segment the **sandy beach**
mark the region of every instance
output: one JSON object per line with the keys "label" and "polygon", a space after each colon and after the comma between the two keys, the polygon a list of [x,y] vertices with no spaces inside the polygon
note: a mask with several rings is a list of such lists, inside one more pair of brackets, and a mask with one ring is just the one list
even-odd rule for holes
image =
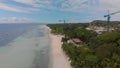
{"label": "sandy beach", "polygon": [[[69,63],[68,58],[64,53],[61,47],[62,47],[62,41],[61,43],[62,35],[56,35],[50,34],[51,42],[51,57],[50,68],[72,68],[70,65],[70,61]],[[49,27],[48,29],[50,30]]]}

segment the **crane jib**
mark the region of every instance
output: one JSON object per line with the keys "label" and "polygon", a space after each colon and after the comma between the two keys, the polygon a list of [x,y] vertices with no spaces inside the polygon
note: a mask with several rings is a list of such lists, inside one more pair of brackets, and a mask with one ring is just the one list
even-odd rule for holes
{"label": "crane jib", "polygon": [[104,15],[104,17],[110,17],[110,15]]}
{"label": "crane jib", "polygon": [[107,15],[104,15],[104,17],[110,17],[110,15],[114,15],[115,14],[120,13],[120,11],[116,11],[118,12],[111,13]]}

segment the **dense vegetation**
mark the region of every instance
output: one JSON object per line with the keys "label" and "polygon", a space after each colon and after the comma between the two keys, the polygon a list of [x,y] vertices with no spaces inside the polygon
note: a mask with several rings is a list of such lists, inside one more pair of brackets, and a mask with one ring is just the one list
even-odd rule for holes
{"label": "dense vegetation", "polygon": [[[96,32],[88,30],[85,29],[85,25],[84,27],[81,25],[76,25],[78,26],[74,25],[71,26],[67,24],[65,25],[49,25],[47,26],[51,27],[53,33],[61,34],[65,34],[66,36],[63,41],[64,42],[62,47],[67,56],[69,56],[70,62],[71,60],[71,65],[75,68],[120,68],[120,32],[116,31],[112,32],[106,32],[101,34],[97,34]],[[68,43],[67,40],[73,38],[78,38],[80,39],[85,43],[79,44],[79,46],[77,46],[73,43]]]}

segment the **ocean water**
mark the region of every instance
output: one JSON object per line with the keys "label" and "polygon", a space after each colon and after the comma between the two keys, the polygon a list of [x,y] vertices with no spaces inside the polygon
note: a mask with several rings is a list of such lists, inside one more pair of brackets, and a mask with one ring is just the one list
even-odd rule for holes
{"label": "ocean water", "polygon": [[49,66],[49,60],[50,44],[49,31],[46,29],[44,25],[30,24],[0,24],[0,68],[48,68]]}

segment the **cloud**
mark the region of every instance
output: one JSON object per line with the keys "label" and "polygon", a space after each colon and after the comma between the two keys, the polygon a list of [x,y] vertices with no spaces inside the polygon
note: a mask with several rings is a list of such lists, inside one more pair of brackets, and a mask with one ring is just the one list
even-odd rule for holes
{"label": "cloud", "polygon": [[39,9],[33,8],[27,8],[18,6],[5,4],[6,3],[0,3],[0,9],[3,10],[16,12],[29,13],[31,13],[35,11],[39,11]]}
{"label": "cloud", "polygon": [[16,4],[18,3],[26,5],[29,5],[24,7],[23,7],[19,5],[20,6],[13,5],[11,6],[7,4],[0,3],[0,9],[11,11],[20,12],[30,12],[39,11],[45,9],[55,10],[73,12],[92,12],[97,11],[95,12],[100,11],[104,11],[109,9],[113,11],[113,10],[117,10],[120,9],[119,5],[120,1],[120,0],[115,0],[113,3],[113,0],[108,0],[110,1],[106,0],[14,0],[12,1],[17,3]]}
{"label": "cloud", "polygon": [[[11,3],[6,3],[9,1],[6,2],[2,1],[4,2],[0,1],[1,2],[0,5],[0,9],[3,10],[16,12],[25,13],[34,13],[38,12],[36,13],[40,12],[41,8],[47,8],[47,5],[44,4],[48,4],[51,2],[47,1],[33,0],[14,0],[9,2],[17,2],[15,4]],[[28,6],[24,6],[24,7],[21,5],[16,5],[19,3],[23,3],[21,4],[30,5]]]}
{"label": "cloud", "polygon": [[[111,0],[107,1],[109,0],[100,0],[99,2],[100,4],[98,8],[96,8],[97,15],[103,13],[103,15],[106,14],[104,15],[108,14],[108,9],[110,12],[111,13],[112,13],[120,11],[120,6],[119,8],[120,4],[119,5],[120,1],[120,0],[113,0],[115,1]],[[120,22],[120,13],[116,14],[111,16],[111,20],[119,20]]]}
{"label": "cloud", "polygon": [[16,2],[24,4],[29,5],[33,7],[44,7],[46,5],[51,3],[51,1],[47,0],[13,0]]}
{"label": "cloud", "polygon": [[15,17],[8,17],[4,18],[0,18],[0,23],[36,23],[41,22],[30,18],[24,18],[26,17],[21,18]]}
{"label": "cloud", "polygon": [[20,12],[29,12],[40,11],[42,9],[48,9],[53,10],[66,11],[75,12],[86,11],[86,9],[90,9],[90,6],[94,7],[92,6],[96,5],[97,1],[98,0],[14,0],[12,1],[17,3],[16,4],[18,3],[26,5],[29,5],[24,7],[23,7],[19,5],[20,6],[16,5],[18,6],[14,5],[11,6],[10,4],[8,5],[9,4],[0,3],[1,6],[0,9],[11,11]]}
{"label": "cloud", "polygon": [[14,0],[14,1],[25,4],[33,6],[37,6],[39,4],[35,3],[39,0]]}
{"label": "cloud", "polygon": [[[96,16],[101,18],[98,19],[102,19],[104,15],[105,14],[109,13],[107,11],[109,8],[110,12],[110,13],[117,12],[115,11],[120,11],[120,6],[119,8],[120,4],[119,5],[120,1],[120,0],[113,0],[115,1],[111,0],[68,0],[64,1],[61,5],[61,9],[59,9],[63,11],[74,12],[81,13],[91,15],[92,18],[92,16],[96,17]],[[117,14],[112,16],[111,20],[119,20],[120,16],[120,14]]]}
{"label": "cloud", "polygon": [[108,10],[114,11],[118,11],[120,9],[119,5],[120,6],[119,2],[120,4],[120,0],[113,0],[115,1],[111,0],[107,1],[109,0],[101,0],[100,3],[100,8],[104,10],[106,9],[106,10],[110,9]]}
{"label": "cloud", "polygon": [[85,11],[90,9],[94,9],[92,8],[97,5],[99,3],[98,0],[67,0],[63,3],[62,4],[61,6],[62,10],[69,11],[78,12]]}
{"label": "cloud", "polygon": [[[4,10],[17,12],[24,13],[43,13],[40,11],[45,11],[43,12],[47,11],[49,12],[49,10],[53,10],[51,11],[57,11],[55,10],[59,11],[72,12],[76,13],[76,12],[78,13],[82,13],[88,15],[86,14],[93,16],[100,16],[101,13],[101,16],[108,13],[107,12],[107,11],[109,8],[110,12],[114,12],[119,11],[120,7],[119,8],[120,4],[119,5],[120,1],[120,0],[114,0],[114,3],[113,0],[13,0],[9,2],[13,2],[16,4],[4,2],[4,0],[3,1],[3,2],[0,1],[1,2],[0,5],[0,9]],[[25,7],[22,7],[23,6]],[[50,9],[48,10],[47,9],[48,9]]]}
{"label": "cloud", "polygon": [[24,12],[20,10],[20,9],[12,7],[2,3],[0,3],[0,9],[5,10],[18,12]]}

